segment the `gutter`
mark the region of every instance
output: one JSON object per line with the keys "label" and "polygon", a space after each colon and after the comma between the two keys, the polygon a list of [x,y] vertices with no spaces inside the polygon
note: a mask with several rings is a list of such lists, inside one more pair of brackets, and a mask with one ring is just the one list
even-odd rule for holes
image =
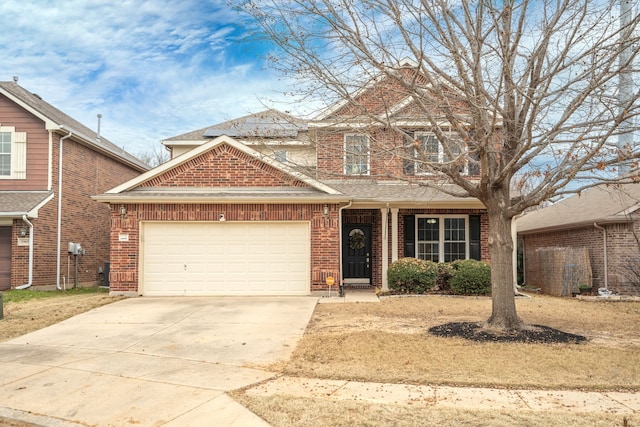
{"label": "gutter", "polygon": [[[59,141],[58,188],[57,225],[57,247],[56,270],[56,287],[58,290],[62,290],[60,283],[60,277],[61,257],[60,253],[61,249],[61,229],[62,207],[62,184],[63,172],[62,174],[63,166],[63,141],[73,135],[73,131],[69,129],[68,131],[68,135],[61,137]],[[63,129],[64,125],[59,128]]]}
{"label": "gutter", "polygon": [[603,253],[604,261],[604,288],[608,290],[608,245],[607,232],[605,228],[600,226],[594,221],[593,226],[597,229],[602,230],[603,234],[603,243],[604,249]]}
{"label": "gutter", "polygon": [[29,227],[29,274],[28,283],[14,288],[18,290],[26,289],[32,286],[33,280],[33,240],[34,242],[33,235],[34,227],[32,223],[28,219],[26,214],[22,215],[22,219]]}

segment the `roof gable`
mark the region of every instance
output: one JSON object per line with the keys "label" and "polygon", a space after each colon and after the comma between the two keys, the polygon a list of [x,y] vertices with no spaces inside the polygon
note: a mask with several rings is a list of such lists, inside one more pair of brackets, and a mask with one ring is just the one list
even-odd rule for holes
{"label": "roof gable", "polygon": [[266,163],[261,160],[230,145],[222,143],[212,149],[193,158],[143,183],[140,187],[282,187],[286,186],[297,187],[309,187],[308,184]]}
{"label": "roof gable", "polygon": [[167,187],[203,188],[208,187],[285,187],[312,188],[333,195],[340,195],[338,191],[281,163],[267,157],[228,136],[223,135],[165,163],[109,191],[105,194],[118,194],[138,188]]}

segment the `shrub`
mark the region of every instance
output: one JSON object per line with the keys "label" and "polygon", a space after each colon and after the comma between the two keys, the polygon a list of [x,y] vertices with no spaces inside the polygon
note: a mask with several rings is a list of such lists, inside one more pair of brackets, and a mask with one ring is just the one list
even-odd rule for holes
{"label": "shrub", "polygon": [[472,260],[460,260],[451,263],[451,277],[449,281],[452,293],[456,294],[471,295],[491,295],[491,269],[488,264],[480,261]]}
{"label": "shrub", "polygon": [[388,269],[387,274],[389,288],[393,291],[404,293],[423,293],[435,287],[438,270],[437,263],[414,258],[401,258],[391,264]]}
{"label": "shrub", "polygon": [[448,292],[451,290],[450,285],[450,281],[452,273],[452,267],[450,263],[438,263],[438,272],[436,280],[436,290],[443,292]]}

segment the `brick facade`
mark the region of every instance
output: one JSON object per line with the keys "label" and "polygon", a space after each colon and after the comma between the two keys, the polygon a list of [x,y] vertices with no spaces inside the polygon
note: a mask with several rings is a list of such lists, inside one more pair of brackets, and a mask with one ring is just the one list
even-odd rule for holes
{"label": "brick facade", "polygon": [[[310,251],[311,255],[310,282],[311,289],[322,289],[326,287],[325,279],[330,276],[338,279],[340,269],[338,217],[338,206],[329,205],[329,215],[325,218],[322,204],[126,204],[127,213],[125,220],[120,217],[119,206],[113,205],[111,209],[111,261],[110,290],[115,293],[138,294],[140,260],[140,225],[145,221],[218,221],[219,212],[224,212],[227,221],[309,221],[311,232]],[[122,232],[128,234],[128,242],[119,242],[119,236]]]}
{"label": "brick facade", "polygon": [[[522,235],[524,245],[525,275],[525,284],[533,286],[540,286],[540,272],[548,267],[536,262],[534,251],[539,248],[586,248],[589,253],[589,259],[592,271],[593,283],[594,288],[604,287],[604,239],[603,232],[593,226],[543,233]],[[606,229],[607,235],[608,288],[621,294],[632,295],[640,295],[640,286],[634,286],[629,279],[627,269],[630,263],[638,263],[640,252],[637,240],[634,235],[640,236],[640,220],[633,223],[601,225]]]}

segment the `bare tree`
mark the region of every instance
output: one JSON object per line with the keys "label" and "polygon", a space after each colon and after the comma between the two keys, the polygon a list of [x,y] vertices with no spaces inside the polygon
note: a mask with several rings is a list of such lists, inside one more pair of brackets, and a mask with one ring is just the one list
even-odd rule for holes
{"label": "bare tree", "polygon": [[[617,2],[573,0],[471,1],[439,0],[247,0],[238,5],[279,48],[270,55],[274,65],[285,74],[298,78],[301,97],[345,102],[357,116],[367,116],[372,124],[403,132],[391,115],[369,110],[356,96],[369,81],[382,75],[411,100],[439,140],[448,161],[435,162],[425,153],[418,156],[420,167],[443,179],[421,183],[438,187],[443,181],[457,184],[459,190],[449,192],[455,196],[478,198],[487,208],[490,225],[489,242],[492,270],[493,311],[485,326],[499,330],[514,330],[527,327],[517,315],[513,290],[511,222],[516,215],[547,200],[605,182],[629,182],[638,179],[639,148],[616,144],[620,133],[632,131],[639,108],[637,87],[618,97],[618,78],[629,76],[638,53],[638,15],[634,12],[621,21]],[[515,185],[527,187],[526,197],[512,198],[513,176],[521,180]],[[376,155],[404,155],[393,147],[380,146]],[[463,174],[459,165],[464,163],[478,167],[479,175]],[[414,73],[398,65],[406,57],[415,60]],[[622,177],[618,172],[623,166],[628,173]]]}
{"label": "bare tree", "polygon": [[146,151],[136,153],[136,157],[151,167],[155,167],[161,165],[169,160],[169,152],[165,147],[158,144]]}

